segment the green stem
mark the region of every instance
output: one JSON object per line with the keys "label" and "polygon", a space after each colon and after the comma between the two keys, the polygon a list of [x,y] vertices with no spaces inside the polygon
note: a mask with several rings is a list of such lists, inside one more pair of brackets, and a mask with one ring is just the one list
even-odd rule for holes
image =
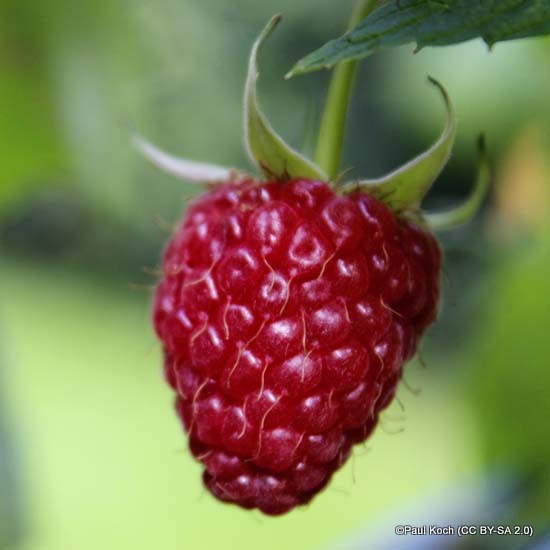
{"label": "green stem", "polygon": [[[331,180],[336,178],[340,169],[342,150],[347,116],[357,65],[356,59],[339,63],[334,69],[328,92],[321,124],[315,155],[315,161],[328,175]],[[352,29],[363,19],[375,9],[378,0],[359,0],[353,13],[347,30]]]}

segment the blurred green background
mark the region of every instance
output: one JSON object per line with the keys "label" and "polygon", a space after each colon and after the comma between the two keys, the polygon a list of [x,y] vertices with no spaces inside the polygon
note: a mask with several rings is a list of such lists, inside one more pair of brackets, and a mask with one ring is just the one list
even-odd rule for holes
{"label": "blurred green background", "polygon": [[[494,192],[488,205],[470,226],[441,236],[446,252],[442,317],[423,342],[423,362],[409,365],[396,401],[373,436],[311,505],[275,520],[217,503],[201,487],[200,466],[192,461],[171,404],[172,396],[161,376],[159,349],[149,322],[152,275],[169,229],[197,188],[157,172],[131,149],[128,136],[133,127],[166,150],[200,160],[249,168],[242,146],[241,99],[247,54],[254,37],[274,12],[283,12],[285,21],[264,48],[260,86],[261,101],[277,129],[295,145],[310,152],[330,73],[319,73],[284,82],[282,75],[301,56],[342,31],[352,6],[351,0],[194,2],[187,0],[3,0],[0,9],[0,550],[219,549],[409,548],[410,540],[392,538],[393,525],[409,523],[424,509],[423,522],[530,523],[540,544],[550,522],[550,281],[549,164],[550,142],[550,40],[540,39],[498,44],[490,54],[480,41],[412,54],[412,46],[377,55],[362,63],[351,112],[344,163],[356,175],[376,177],[427,147],[442,125],[443,107],[426,80],[428,73],[445,83],[456,105],[460,127],[455,155],[428,199],[433,207],[452,204],[467,193],[474,174],[476,134],[486,130],[495,168]],[[472,548],[524,548],[530,541],[522,536],[469,542]],[[460,541],[439,539],[432,548],[452,547]]]}

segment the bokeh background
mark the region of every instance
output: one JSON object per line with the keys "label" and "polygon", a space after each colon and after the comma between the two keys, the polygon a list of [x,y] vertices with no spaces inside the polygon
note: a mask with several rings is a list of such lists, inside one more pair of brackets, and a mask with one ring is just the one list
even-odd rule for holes
{"label": "bokeh background", "polygon": [[[494,191],[482,213],[467,227],[440,236],[446,251],[443,306],[440,320],[424,341],[421,360],[409,364],[397,399],[374,435],[310,506],[276,519],[216,503],[200,486],[200,466],[192,461],[161,375],[159,350],[149,320],[151,286],[164,240],[189,199],[200,189],[157,172],[131,149],[128,136],[133,127],[168,151],[195,159],[249,168],[242,146],[241,100],[247,54],[255,36],[274,12],[282,12],[285,20],[264,48],[259,95],[276,128],[295,145],[310,153],[330,73],[319,73],[285,81],[281,77],[298,58],[343,30],[352,1],[153,0],[8,0],[0,3],[0,548],[14,550],[276,549],[513,548],[549,548],[545,536],[550,524],[550,170],[550,40],[541,38],[497,45],[491,53],[480,41],[412,54],[412,46],[377,55],[361,63],[345,147],[344,165],[355,175],[375,177],[421,151],[435,138],[444,118],[440,100],[425,79],[430,74],[446,84],[455,103],[460,125],[455,155],[428,199],[432,208],[453,204],[466,194],[474,178],[476,133],[486,131],[494,166]],[[533,525],[536,536],[473,539],[392,537],[395,524],[456,523]]]}

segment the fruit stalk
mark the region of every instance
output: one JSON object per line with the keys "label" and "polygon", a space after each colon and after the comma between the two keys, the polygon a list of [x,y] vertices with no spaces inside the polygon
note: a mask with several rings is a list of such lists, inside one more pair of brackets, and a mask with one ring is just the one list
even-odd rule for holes
{"label": "fruit stalk", "polygon": [[[315,161],[328,175],[332,181],[336,178],[340,169],[342,151],[348,108],[350,101],[357,68],[357,61],[353,60],[340,63],[335,67],[330,83],[319,133],[315,156]],[[349,31],[376,8],[377,0],[359,0],[349,22],[348,29]]]}

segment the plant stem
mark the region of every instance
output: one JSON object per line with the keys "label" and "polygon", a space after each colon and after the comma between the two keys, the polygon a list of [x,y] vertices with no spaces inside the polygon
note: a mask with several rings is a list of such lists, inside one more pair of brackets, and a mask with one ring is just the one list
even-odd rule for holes
{"label": "plant stem", "polygon": [[[348,108],[350,102],[357,65],[356,59],[339,63],[334,70],[329,87],[321,124],[315,155],[315,161],[327,174],[330,180],[337,178],[340,167],[342,151]],[[359,0],[356,6],[349,23],[348,30],[352,29],[363,19],[375,9],[378,0]]]}

